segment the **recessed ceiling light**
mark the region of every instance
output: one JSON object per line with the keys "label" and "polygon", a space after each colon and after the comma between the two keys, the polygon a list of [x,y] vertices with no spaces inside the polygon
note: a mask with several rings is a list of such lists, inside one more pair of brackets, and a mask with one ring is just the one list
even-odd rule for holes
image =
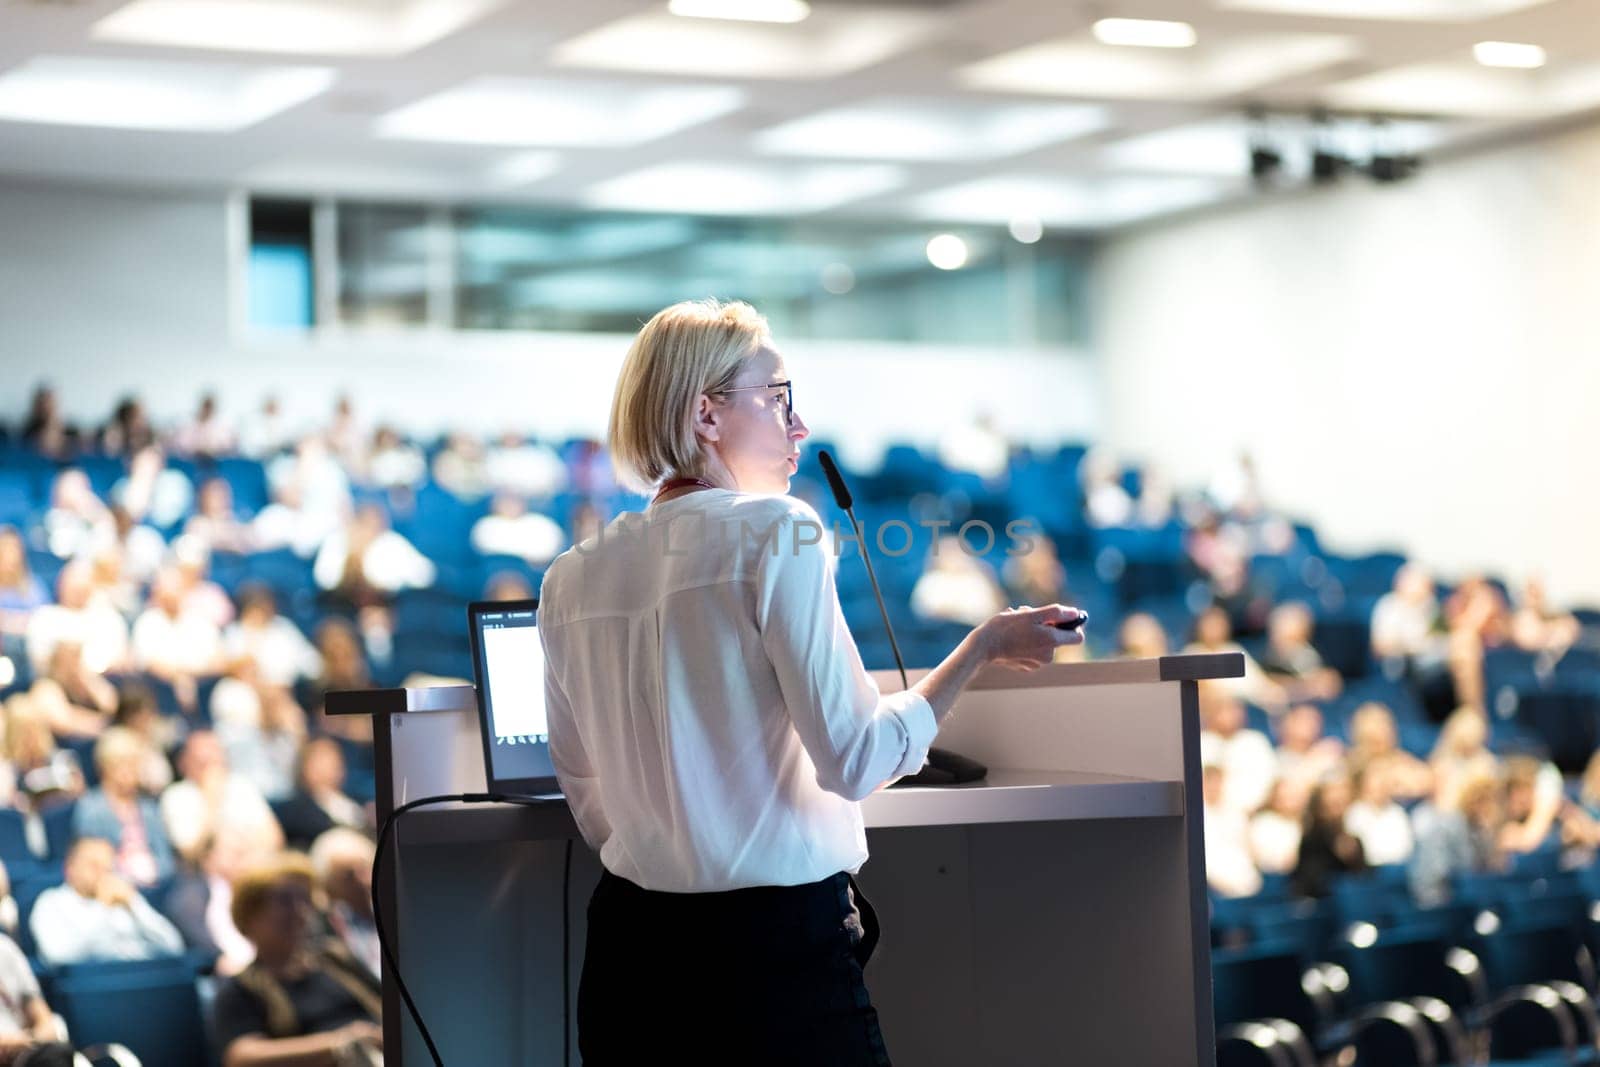
{"label": "recessed ceiling light", "polygon": [[1020,215],[1011,219],[1008,226],[1011,236],[1020,243],[1027,244],[1037,243],[1042,238],[1044,230],[1042,222],[1036,216],[1026,215]]}
{"label": "recessed ceiling light", "polygon": [[500,4],[503,0],[394,0],[381,4],[335,4],[320,0],[134,0],[93,24],[89,35],[95,39],[189,48],[324,55],[401,55],[446,37]]}
{"label": "recessed ceiling light", "polygon": [[940,160],[996,158],[1074,139],[1104,129],[1110,121],[1104,108],[1089,105],[1028,103],[992,103],[963,99],[883,97],[799,117],[763,132],[754,139],[759,151],[775,155],[907,160]]}
{"label": "recessed ceiling light", "polygon": [[846,202],[889,191],[905,182],[905,170],[889,164],[836,164],[805,166],[766,164],[684,162],[659,164],[603,181],[588,191],[583,200],[591,206],[640,211],[671,211],[698,214],[786,214],[830,209]]}
{"label": "recessed ceiling light", "polygon": [[336,79],[334,70],[317,67],[265,67],[256,65],[56,56],[38,56],[0,75],[0,120],[134,129],[221,132],[242,129],[296,105],[324,91]]}
{"label": "recessed ceiling light", "polygon": [[1184,48],[1193,46],[1198,38],[1193,27],[1189,23],[1178,21],[1122,18],[1104,18],[1093,23],[1092,32],[1099,41],[1107,45],[1164,48]]}
{"label": "recessed ceiling light", "polygon": [[804,0],[671,0],[667,8],[671,14],[686,17],[777,23],[795,23],[804,20],[810,13],[810,5]]}
{"label": "recessed ceiling light", "polygon": [[1524,69],[1535,69],[1543,66],[1546,61],[1546,52],[1541,46],[1534,44],[1497,41],[1484,41],[1474,45],[1473,51],[1475,59],[1484,66]]}
{"label": "recessed ceiling light", "polygon": [[743,103],[744,93],[732,87],[580,83],[559,80],[483,77],[434,94],[380,118],[375,129],[384,138],[460,143],[540,146],[626,146],[655,139],[731,112]]}
{"label": "recessed ceiling light", "polygon": [[969,251],[965,241],[955,235],[946,233],[937,235],[926,244],[926,254],[929,262],[935,267],[941,270],[953,271],[965,266],[969,257]]}

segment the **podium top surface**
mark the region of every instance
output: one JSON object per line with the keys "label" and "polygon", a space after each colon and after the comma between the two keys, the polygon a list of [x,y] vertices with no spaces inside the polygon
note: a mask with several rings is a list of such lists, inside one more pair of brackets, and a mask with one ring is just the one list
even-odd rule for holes
{"label": "podium top surface", "polygon": [[[1240,652],[1178,655],[1155,658],[1048,664],[1033,671],[1019,671],[990,666],[979,673],[968,688],[975,690],[1019,689],[1071,686],[1104,686],[1204,680],[1239,677],[1244,675],[1244,658]],[[330,691],[326,698],[326,715],[393,714],[415,712],[476,710],[474,686],[457,684],[428,687]],[[928,673],[928,668],[906,672],[913,684]],[[879,678],[893,672],[876,671]]]}

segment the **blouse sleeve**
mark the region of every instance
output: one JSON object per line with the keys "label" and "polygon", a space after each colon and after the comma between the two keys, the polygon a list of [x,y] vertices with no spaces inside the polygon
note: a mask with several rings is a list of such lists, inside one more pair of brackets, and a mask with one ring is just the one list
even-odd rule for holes
{"label": "blouse sleeve", "polygon": [[825,543],[804,534],[807,523],[821,524],[809,507],[800,504],[773,526],[757,570],[757,625],[797,733],[815,765],[820,787],[849,799],[860,800],[894,778],[918,771],[938,730],[931,706],[920,694],[910,690],[883,696],[865,669],[838,602],[831,559]]}

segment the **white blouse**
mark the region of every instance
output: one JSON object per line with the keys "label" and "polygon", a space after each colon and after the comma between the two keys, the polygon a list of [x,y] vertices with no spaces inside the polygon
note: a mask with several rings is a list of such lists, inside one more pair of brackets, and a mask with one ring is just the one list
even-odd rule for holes
{"label": "white blouse", "polygon": [[865,670],[840,608],[823,524],[812,507],[793,497],[699,490],[617,518],[599,534],[559,556],[545,573],[538,623],[545,655],[551,759],[581,832],[609,871],[654,891],[707,892],[762,885],[797,885],[859,868],[869,855],[858,801],[892,780],[921,768],[938,728],[928,701],[911,691],[882,696]]}

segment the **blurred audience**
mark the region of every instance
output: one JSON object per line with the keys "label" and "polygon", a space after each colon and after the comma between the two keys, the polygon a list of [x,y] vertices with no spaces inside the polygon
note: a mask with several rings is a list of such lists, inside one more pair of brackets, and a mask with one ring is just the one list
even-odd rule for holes
{"label": "blurred audience", "polygon": [[152,887],[170,878],[174,872],[174,857],[156,802],[141,791],[141,775],[148,752],[144,739],[125,727],[110,727],[96,743],[94,755],[100,786],[83,794],[74,808],[72,825],[74,837],[105,839],[115,850],[115,873],[137,886]]}
{"label": "blurred audience", "polygon": [[180,932],[150,905],[133,885],[116,873],[116,850],[110,841],[87,836],[74,843],[65,858],[65,883],[43,891],[35,902],[30,917],[30,928],[42,961],[53,966],[92,961],[135,960],[180,955],[185,949]]}

